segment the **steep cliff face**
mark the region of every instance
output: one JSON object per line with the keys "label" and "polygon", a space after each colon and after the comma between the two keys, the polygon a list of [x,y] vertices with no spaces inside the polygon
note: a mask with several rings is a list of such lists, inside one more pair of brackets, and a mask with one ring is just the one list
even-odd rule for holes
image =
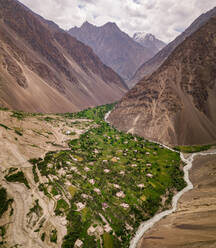
{"label": "steep cliff face", "polygon": [[186,30],[173,41],[171,42],[159,52],[152,58],[151,59],[140,66],[129,83],[129,86],[132,87],[142,79],[143,77],[151,75],[152,73],[158,69],[167,58],[174,50],[177,46],[181,44],[184,40],[196,31],[206,23],[211,17],[216,16],[216,7],[211,10],[197,18]]}
{"label": "steep cliff face", "polygon": [[79,28],[75,27],[70,29],[68,32],[82,42],[87,45],[91,47],[94,51],[107,66],[109,66],[119,74],[123,79],[128,80],[132,77],[135,72],[139,67],[142,64],[153,56],[155,54],[149,48],[143,47],[135,41],[125,33],[121,31],[115,23],[106,23],[105,25],[98,27],[86,22]]}
{"label": "steep cliff face", "polygon": [[177,47],[161,67],[148,78],[142,80],[131,90],[125,96],[110,115],[109,119],[113,125],[120,129],[138,134],[147,138],[171,145],[186,145],[216,143],[216,51],[216,17],[213,17],[200,29],[185,40],[182,44]]}
{"label": "steep cliff face", "polygon": [[1,84],[0,95],[0,105],[6,106],[15,109],[21,109],[27,111],[55,112],[74,111],[84,108],[101,104],[108,103],[118,100],[127,91],[127,87],[121,78],[110,68],[104,65],[91,49],[62,30],[54,23],[46,20],[35,14],[17,1],[13,0],[2,0],[0,3],[0,23],[1,27],[0,32],[0,80]]}

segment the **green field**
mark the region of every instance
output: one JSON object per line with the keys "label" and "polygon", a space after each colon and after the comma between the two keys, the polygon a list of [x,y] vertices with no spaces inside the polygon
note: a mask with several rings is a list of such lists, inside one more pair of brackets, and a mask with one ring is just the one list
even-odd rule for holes
{"label": "green field", "polygon": [[185,153],[194,153],[208,150],[212,147],[216,145],[201,145],[199,146],[177,146],[173,148],[177,151],[179,151]]}
{"label": "green field", "polygon": [[[173,152],[137,136],[120,132],[103,121],[105,113],[112,109],[114,105],[105,105],[92,109],[88,109],[78,113],[61,115],[62,117],[71,119],[84,118],[90,119],[95,123],[94,128],[90,128],[87,132],[81,135],[79,139],[69,141],[70,150],[47,153],[44,159],[35,159],[30,161],[39,169],[41,175],[48,177],[50,182],[39,186],[49,198],[58,196],[63,200],[58,200],[56,210],[56,214],[61,215],[66,215],[68,222],[67,228],[68,232],[64,239],[62,248],[72,248],[78,239],[82,241],[84,248],[105,247],[105,248],[120,247],[124,248],[129,247],[129,243],[136,230],[141,222],[150,218],[157,212],[170,207],[170,203],[174,192],[179,191],[186,186],[183,177],[183,173],[180,169],[180,157],[179,153]],[[63,198],[67,198],[70,203],[70,207],[66,202]],[[162,195],[165,199],[165,203],[162,207]],[[48,175],[55,178],[52,181]],[[48,191],[51,185],[52,190]]]}

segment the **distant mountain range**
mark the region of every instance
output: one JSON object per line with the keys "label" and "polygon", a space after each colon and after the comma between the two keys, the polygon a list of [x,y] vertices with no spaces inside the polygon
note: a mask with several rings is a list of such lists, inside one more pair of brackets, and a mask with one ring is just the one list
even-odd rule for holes
{"label": "distant mountain range", "polygon": [[[162,55],[169,54],[169,56],[163,64],[149,77],[142,80],[127,93],[113,111],[109,117],[109,121],[116,127],[122,130],[143,136],[148,139],[158,141],[164,144],[171,145],[180,145],[213,144],[216,142],[216,46],[216,14],[214,9],[196,20],[188,30],[174,42],[169,45],[158,54]],[[156,66],[153,62],[157,56],[148,63]],[[180,44],[174,49],[178,42]],[[197,29],[199,29],[195,32],[191,32]],[[181,40],[187,36],[184,41]],[[210,17],[215,13],[214,17]],[[203,24],[200,29],[201,23]]]}
{"label": "distant mountain range", "polygon": [[144,47],[135,41],[125,33],[120,30],[118,26],[114,23],[109,22],[102,26],[98,27],[86,22],[80,27],[75,27],[71,29],[67,32],[78,39],[78,40],[91,47],[95,53],[99,56],[103,63],[110,67],[120,75],[123,79],[127,81],[131,79],[135,72],[142,64],[150,59],[155,53],[153,50],[148,47]]}
{"label": "distant mountain range", "polygon": [[132,87],[137,83],[144,77],[151,75],[155,70],[157,70],[168,57],[176,47],[182,43],[185,39],[196,31],[203,25],[213,16],[215,16],[216,12],[216,7],[206,13],[203,14],[196,19],[188,28],[173,41],[170,43],[152,58],[148,61],[146,62],[142,65],[140,67],[136,72],[129,83],[129,87]]}
{"label": "distant mountain range", "polygon": [[127,87],[122,79],[110,68],[102,63],[101,61],[91,48],[85,45],[58,27],[55,23],[48,21],[37,15],[19,2],[15,0],[1,0],[0,3],[0,91],[0,106],[32,112],[59,112],[74,111],[119,100],[127,90]]}
{"label": "distant mountain range", "polygon": [[157,53],[166,46],[166,43],[156,38],[153,34],[142,32],[136,32],[133,37],[133,39],[144,47],[148,48],[149,49],[155,54]]}

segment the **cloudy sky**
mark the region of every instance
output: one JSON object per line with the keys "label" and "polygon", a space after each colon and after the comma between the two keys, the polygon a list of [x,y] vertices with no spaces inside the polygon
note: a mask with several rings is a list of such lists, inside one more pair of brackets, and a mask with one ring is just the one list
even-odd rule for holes
{"label": "cloudy sky", "polygon": [[215,0],[18,0],[37,13],[41,15],[45,18],[54,21],[63,29],[68,29],[74,26],[80,26],[85,21],[87,21],[98,26],[105,24],[107,22],[115,22],[124,31],[132,36],[134,32],[141,31],[154,34],[159,38],[167,42],[172,40],[191,24],[193,20],[203,13],[216,6]]}

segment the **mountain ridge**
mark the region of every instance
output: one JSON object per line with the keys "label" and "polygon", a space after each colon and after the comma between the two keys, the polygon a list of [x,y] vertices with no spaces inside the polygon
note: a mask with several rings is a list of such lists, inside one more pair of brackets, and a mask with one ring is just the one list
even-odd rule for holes
{"label": "mountain ridge", "polygon": [[216,139],[216,116],[215,118],[216,104],[216,80],[215,59],[216,55],[215,50],[216,46],[215,39],[216,17],[212,17],[208,22],[179,45],[162,65],[162,66],[149,77],[142,80],[124,96],[120,103],[118,104],[109,117],[109,121],[116,127],[122,130],[138,134],[148,139],[157,141],[169,145],[186,145],[209,144],[215,143]]}
{"label": "mountain ridge", "polygon": [[109,66],[121,76],[124,80],[128,81],[134,73],[139,66],[145,61],[146,61],[154,55],[152,51],[142,46],[136,42],[128,35],[120,30],[118,26],[115,23],[109,22],[99,27],[91,24],[89,22],[85,22],[81,27],[76,27],[72,28],[67,32],[71,35],[92,48],[95,53],[99,56],[103,63]]}
{"label": "mountain ridge", "polygon": [[156,38],[153,34],[149,33],[141,32],[137,32],[133,34],[133,39],[144,47],[148,48],[148,49],[152,50],[153,53],[156,54],[167,45],[166,43]]}
{"label": "mountain ridge", "polygon": [[199,16],[182,34],[181,34],[171,42],[148,61],[141,65],[135,73],[129,83],[129,87],[132,87],[137,83],[144,77],[146,77],[150,76],[153,72],[159,68],[172,52],[176,47],[182,43],[185,39],[186,38],[196,31],[210,19],[211,17],[216,15],[216,7]]}
{"label": "mountain ridge", "polygon": [[[0,94],[0,104],[10,108],[33,112],[55,112],[76,111],[88,107],[112,102],[117,100],[127,91],[127,87],[124,82],[113,70],[102,63],[99,58],[95,55],[90,47],[88,47],[68,34],[51,21],[48,21],[34,13],[22,4],[17,1],[9,0],[2,0],[0,4],[1,29],[0,32],[0,54],[2,58],[0,67],[1,73],[0,79],[2,87]],[[37,101],[41,98],[44,101]]]}

